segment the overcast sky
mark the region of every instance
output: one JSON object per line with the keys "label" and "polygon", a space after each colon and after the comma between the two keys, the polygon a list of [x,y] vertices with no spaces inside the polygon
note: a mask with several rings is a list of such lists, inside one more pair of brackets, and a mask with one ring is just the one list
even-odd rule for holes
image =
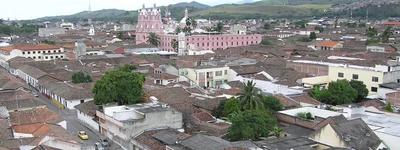
{"label": "overcast sky", "polygon": [[[1,6],[0,11],[0,18],[14,20],[16,19],[21,20],[38,18],[46,16],[69,15],[84,11],[89,9],[89,0],[1,0],[0,3]],[[148,7],[152,7],[155,2],[157,6],[173,4],[181,2],[189,2],[194,0],[91,0],[91,5],[92,11],[104,9],[111,9],[113,8],[127,10],[135,10],[140,9],[143,3]],[[198,2],[209,5],[215,5],[219,4],[236,2],[242,0],[195,0]]]}

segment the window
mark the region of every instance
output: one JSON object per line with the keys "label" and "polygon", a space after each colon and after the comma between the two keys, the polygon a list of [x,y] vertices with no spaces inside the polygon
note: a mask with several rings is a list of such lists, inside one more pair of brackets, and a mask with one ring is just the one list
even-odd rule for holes
{"label": "window", "polygon": [[45,56],[45,59],[48,59],[48,56]]}
{"label": "window", "polygon": [[358,74],[353,74],[352,77],[352,79],[358,79]]}
{"label": "window", "polygon": [[48,53],[51,53],[51,51],[48,51]]}
{"label": "window", "polygon": [[46,53],[46,51],[43,51],[43,53]]}
{"label": "window", "polygon": [[222,76],[222,71],[216,71],[215,74],[215,76]]}
{"label": "window", "polygon": [[57,51],[61,53],[61,50],[59,50]]}
{"label": "window", "polygon": [[400,83],[400,79],[397,79],[397,83]]}
{"label": "window", "polygon": [[22,52],[23,56],[25,53],[26,52]]}
{"label": "window", "polygon": [[377,87],[371,87],[371,92],[377,92]]}
{"label": "window", "polygon": [[35,51],[33,51],[32,54],[35,54]]}
{"label": "window", "polygon": [[42,52],[40,51],[36,52],[39,54]]}
{"label": "window", "polygon": [[41,56],[38,56],[38,59],[41,59]]}
{"label": "window", "polygon": [[80,103],[84,103],[84,100],[80,100]]}
{"label": "window", "polygon": [[27,52],[27,54],[30,54],[30,52]]}
{"label": "window", "polygon": [[119,132],[124,133],[125,135],[126,129],[119,128]]}
{"label": "window", "polygon": [[222,84],[224,82],[222,81],[215,81],[215,85],[218,86]]}
{"label": "window", "polygon": [[338,78],[339,77],[343,78],[344,76],[344,74],[339,72],[338,74]]}
{"label": "window", "polygon": [[378,82],[378,77],[372,77],[372,81],[374,82]]}
{"label": "window", "polygon": [[227,70],[224,70],[224,74],[227,75]]}
{"label": "window", "polygon": [[53,56],[50,56],[51,59],[53,59]]}

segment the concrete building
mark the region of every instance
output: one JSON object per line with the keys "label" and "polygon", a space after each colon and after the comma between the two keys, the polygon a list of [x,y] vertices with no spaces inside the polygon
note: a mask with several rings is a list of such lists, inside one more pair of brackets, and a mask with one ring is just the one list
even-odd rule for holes
{"label": "concrete building", "polygon": [[[400,78],[400,67],[396,64],[392,65],[388,63],[389,64],[378,64],[374,66],[366,66],[346,64],[334,62],[323,62],[317,61],[299,60],[295,61],[295,62],[311,64],[322,65],[328,66],[328,75],[324,76],[320,76],[314,77],[303,78],[301,82],[306,86],[311,86],[316,84],[325,85],[332,81],[335,81],[343,79],[350,80],[356,80],[363,81],[369,91],[369,95],[377,95],[380,86],[379,85],[383,83],[397,82]],[[330,56],[329,59],[351,60],[352,61],[358,60],[359,61],[365,61],[364,59],[356,58],[334,57]]]}
{"label": "concrete building", "polygon": [[18,56],[28,58],[34,59],[36,61],[45,61],[57,59],[64,59],[65,55],[64,48],[46,44],[17,44],[13,45],[4,47],[0,47],[0,64],[4,67],[3,65],[9,60],[13,58]]}
{"label": "concrete building", "polygon": [[171,108],[166,104],[158,102],[158,98],[152,97],[153,103],[144,103],[132,105],[118,106],[104,106],[102,111],[96,111],[96,115],[100,118],[100,133],[106,136],[117,144],[121,145],[124,149],[133,149],[133,138],[145,131],[151,129],[161,128],[166,127],[177,129],[182,128],[182,113],[178,112]]}
{"label": "concrete building", "polygon": [[333,50],[343,48],[343,44],[340,43],[335,41],[328,41],[322,40],[324,41],[316,41],[308,46],[308,47],[313,49],[316,50]]}
{"label": "concrete building", "polygon": [[66,29],[64,28],[39,28],[38,33],[39,36],[42,37],[46,37],[53,36],[59,34],[65,34],[66,32],[65,33]]}
{"label": "concrete building", "polygon": [[[195,35],[185,35],[185,44],[193,44],[202,49],[209,50],[225,49],[229,47],[246,46],[246,45],[259,44],[262,40],[262,35],[256,34],[224,34],[214,32],[210,33],[206,33]],[[142,9],[138,11],[138,23],[136,29],[136,43],[138,44],[147,42],[147,37],[150,32],[156,33],[160,38],[160,43],[159,48],[162,50],[173,50],[171,43],[172,39],[178,40],[178,35],[165,34],[168,31],[164,31],[164,26],[169,26],[163,24],[161,20],[161,13],[159,9],[154,5],[153,9],[147,10],[144,5]],[[188,18],[188,14],[186,9],[185,16],[180,23],[180,26],[184,26],[185,22],[185,18]]]}
{"label": "concrete building", "polygon": [[99,126],[98,119],[94,118],[96,117],[96,113],[97,107],[94,102],[95,101],[89,101],[77,105],[73,107],[77,110],[77,117],[81,123],[85,124],[88,127],[98,132],[99,132]]}
{"label": "concrete building", "polygon": [[187,73],[186,77],[193,81],[198,85],[202,87],[217,87],[222,84],[226,82],[228,82],[229,77],[228,73],[229,67],[225,66],[209,65],[202,65],[204,66],[200,66],[193,68],[187,68]]}

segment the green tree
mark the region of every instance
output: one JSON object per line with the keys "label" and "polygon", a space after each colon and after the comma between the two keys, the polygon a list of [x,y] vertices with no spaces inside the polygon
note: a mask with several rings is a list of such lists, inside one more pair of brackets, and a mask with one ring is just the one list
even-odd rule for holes
{"label": "green tree", "polygon": [[174,31],[174,34],[177,35],[181,32],[182,32],[182,29],[180,27],[176,27]]}
{"label": "green tree", "polygon": [[388,26],[382,34],[382,42],[385,43],[389,43],[389,39],[393,34],[393,32],[391,30],[392,27],[390,26]]}
{"label": "green tree", "polygon": [[217,118],[224,117],[223,112],[225,104],[227,100],[221,100],[220,103],[217,108],[213,109],[212,112],[213,116],[215,116]]}
{"label": "green tree", "polygon": [[295,22],[295,26],[298,28],[305,28],[305,27],[308,22],[308,20],[303,20]]}
{"label": "green tree", "polygon": [[112,69],[105,72],[101,79],[97,80],[92,90],[95,95],[94,97],[94,101],[97,105],[110,103],[117,102],[119,105],[132,104],[144,101],[143,100],[142,93],[142,86],[145,79],[144,74],[141,74],[132,72],[131,68],[135,68],[133,67],[126,66],[122,66],[117,69]]}
{"label": "green tree", "polygon": [[46,44],[52,45],[56,45],[56,42],[54,41],[45,40],[41,41],[41,43]]}
{"label": "green tree", "polygon": [[390,103],[386,104],[388,105],[385,105],[383,109],[390,112],[394,112],[393,111],[392,107]]}
{"label": "green tree", "polygon": [[261,43],[263,45],[270,45],[272,43],[268,40],[262,40]]}
{"label": "green tree", "polygon": [[322,33],[324,30],[324,28],[320,26],[315,26],[314,29],[319,31],[319,33]]}
{"label": "green tree", "polygon": [[377,28],[371,27],[370,27],[366,29],[366,36],[371,37],[376,36],[378,33],[376,29]]}
{"label": "green tree", "polygon": [[263,104],[260,100],[260,96],[259,91],[256,87],[255,89],[255,83],[252,82],[254,81],[248,81],[243,90],[237,94],[238,96],[239,103],[243,111],[244,110],[264,110],[264,108]]}
{"label": "green tree", "polygon": [[359,28],[365,28],[366,27],[366,23],[364,22],[362,22],[358,24]]}
{"label": "green tree", "polygon": [[318,100],[324,103],[334,105],[346,104],[354,102],[354,101],[357,97],[357,91],[351,87],[350,83],[346,80],[336,80],[338,81],[333,81],[329,83],[328,88],[327,90],[323,90]]}
{"label": "green tree", "polygon": [[240,106],[237,99],[233,97],[228,99],[227,99],[224,106],[223,113],[224,116],[228,116],[230,114],[234,112],[240,112]]}
{"label": "green tree", "polygon": [[309,93],[310,96],[315,99],[319,99],[319,97],[321,94],[323,89],[321,89],[320,85],[314,85],[313,88]]}
{"label": "green tree", "polygon": [[279,99],[274,96],[262,96],[260,99],[264,106],[264,108],[268,110],[279,111],[283,109],[283,105],[281,103]]}
{"label": "green tree", "polygon": [[176,39],[172,39],[171,42],[171,44],[172,48],[176,51],[178,48],[178,41]]}
{"label": "green tree", "polygon": [[150,32],[147,38],[147,43],[157,46],[160,44],[160,38],[156,33],[152,32]]}
{"label": "green tree", "polygon": [[118,31],[118,37],[119,39],[123,39],[124,37],[124,33],[120,31],[119,33]]}
{"label": "green tree", "polygon": [[357,91],[357,98],[353,101],[357,103],[360,102],[365,99],[366,95],[367,97],[369,92],[366,86],[363,82],[364,81],[352,80],[348,83],[350,83],[351,87]]}
{"label": "green tree", "polygon": [[216,28],[215,26],[215,31],[220,32],[222,31],[223,27],[223,23],[222,22],[218,22]]}
{"label": "green tree", "polygon": [[269,114],[265,111],[246,110],[246,111],[238,113],[232,116],[231,121],[232,121],[232,125],[228,130],[227,137],[230,141],[249,140],[249,139],[254,140],[258,140],[261,138],[259,137],[264,137],[268,136],[271,131],[273,131],[273,129],[277,122],[275,117],[273,115]]}
{"label": "green tree", "polygon": [[267,30],[270,30],[271,28],[271,24],[267,22],[265,23],[264,24],[263,28]]}
{"label": "green tree", "polygon": [[357,26],[357,24],[355,23],[346,23],[345,26],[347,26],[349,28],[356,28]]}
{"label": "green tree", "polygon": [[87,74],[86,76],[83,72],[77,72],[73,74],[71,78],[72,78],[72,83],[85,83],[92,82],[92,80],[91,76]]}
{"label": "green tree", "polygon": [[1,26],[4,22],[4,21],[1,17],[0,19],[0,24]]}
{"label": "green tree", "polygon": [[192,30],[190,26],[186,26],[182,29],[182,33],[183,32],[187,35],[191,35],[191,32]]}
{"label": "green tree", "polygon": [[284,130],[276,125],[273,127],[274,136],[277,137],[279,137],[281,132]]}
{"label": "green tree", "polygon": [[297,39],[297,41],[304,42],[310,42],[313,40],[308,37],[301,37]]}
{"label": "green tree", "polygon": [[194,30],[197,26],[198,25],[196,20],[194,18],[190,18],[192,27],[193,27]]}
{"label": "green tree", "polygon": [[317,37],[315,32],[311,32],[309,38],[310,39],[316,39]]}
{"label": "green tree", "polygon": [[380,40],[375,38],[373,38],[366,40],[366,41],[365,45],[376,44],[380,42]]}

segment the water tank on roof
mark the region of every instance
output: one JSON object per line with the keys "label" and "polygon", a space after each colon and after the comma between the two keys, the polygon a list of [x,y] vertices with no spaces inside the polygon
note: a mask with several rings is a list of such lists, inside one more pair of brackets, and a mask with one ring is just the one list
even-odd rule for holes
{"label": "water tank on roof", "polygon": [[158,99],[154,96],[150,96],[150,100],[153,102],[158,102]]}

